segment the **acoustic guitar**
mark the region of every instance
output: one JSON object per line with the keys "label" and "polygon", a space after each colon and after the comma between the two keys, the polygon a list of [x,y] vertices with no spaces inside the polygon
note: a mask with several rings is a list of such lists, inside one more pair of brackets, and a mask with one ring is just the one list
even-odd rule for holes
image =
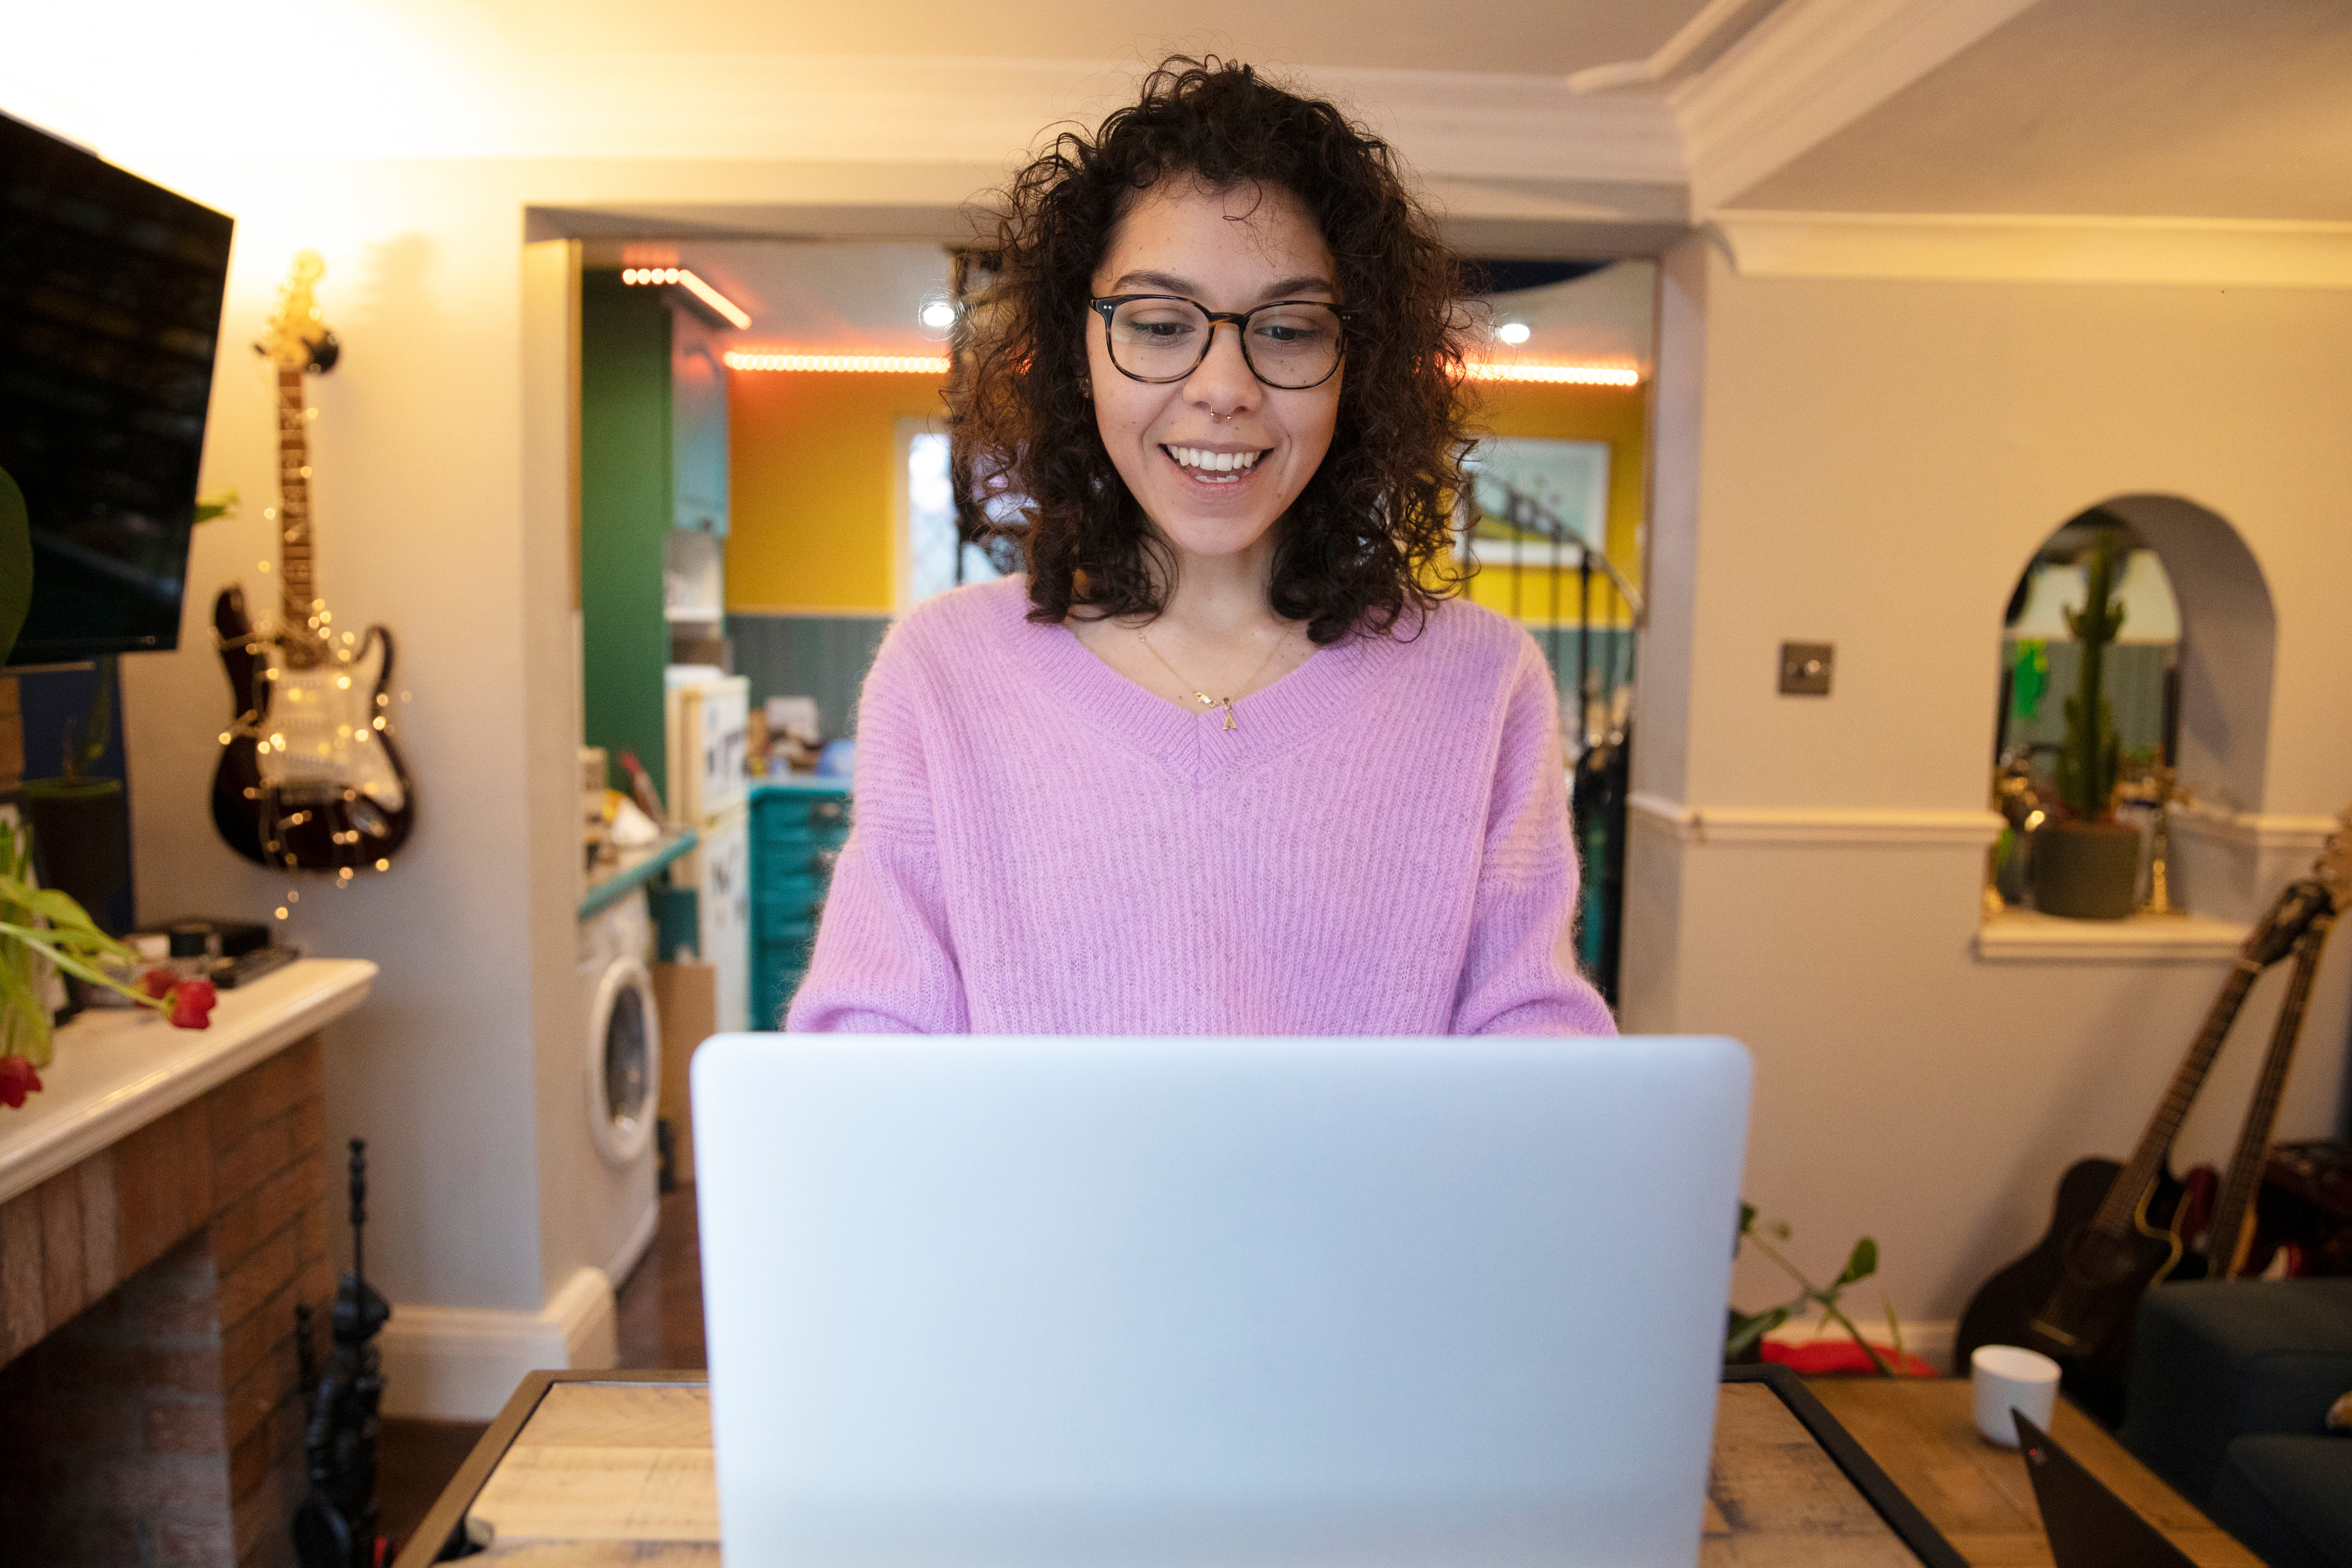
{"label": "acoustic guitar", "polygon": [[[2347,870],[2347,832],[2340,829],[2326,844],[2311,877],[2291,883],[2251,933],[2128,1162],[2084,1158],[2061,1177],[2050,1228],[2032,1250],[1993,1275],[1971,1299],[1959,1322],[1954,1364],[1965,1366],[1975,1347],[1989,1343],[2023,1344],[2060,1362],[2068,1391],[2094,1415],[2119,1415],[2134,1313],[2144,1291],[2168,1278],[2203,1278],[2203,1260],[2188,1251],[2188,1187],[2167,1168],[2168,1153],[2255,979],[2332,919]],[[2218,1231],[2225,1205],[2235,1200],[2226,1194],[2214,1217]]]}
{"label": "acoustic guitar", "polygon": [[230,585],[215,600],[214,629],[236,712],[223,734],[210,802],[216,829],[236,852],[264,866],[351,875],[362,868],[383,869],[415,825],[414,792],[393,736],[391,688],[395,645],[384,626],[341,632],[313,584],[305,374],[331,369],[340,349],[313,300],[311,286],[325,269],[315,252],[299,255],[263,338],[254,348],[276,366],[278,437],[279,610],[274,626],[257,626],[248,614],[241,586]]}
{"label": "acoustic guitar", "polygon": [[2207,1239],[2205,1278],[2234,1279],[2260,1269],[2273,1248],[2256,1247],[2256,1206],[2279,1107],[2322,951],[2334,921],[2352,901],[2352,809],[2347,810],[2306,883],[2326,900],[2294,945],[2294,965],[2273,1032],[2213,1215]]}

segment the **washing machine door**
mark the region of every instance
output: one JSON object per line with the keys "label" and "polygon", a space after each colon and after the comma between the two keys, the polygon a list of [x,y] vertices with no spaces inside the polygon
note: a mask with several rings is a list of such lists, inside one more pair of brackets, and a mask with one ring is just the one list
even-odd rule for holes
{"label": "washing machine door", "polygon": [[654,1140],[659,1082],[659,1023],[649,974],[641,961],[625,956],[610,962],[600,978],[589,1017],[587,1074],[591,1135],[602,1158],[617,1168],[643,1159]]}

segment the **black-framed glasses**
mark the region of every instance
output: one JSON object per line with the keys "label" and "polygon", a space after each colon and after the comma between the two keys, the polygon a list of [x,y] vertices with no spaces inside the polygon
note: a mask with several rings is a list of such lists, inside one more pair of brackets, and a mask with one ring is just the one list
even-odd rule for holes
{"label": "black-framed glasses", "polygon": [[1300,390],[1320,385],[1338,371],[1341,361],[1344,311],[1326,301],[1279,300],[1243,312],[1215,312],[1190,299],[1172,295],[1138,294],[1090,299],[1088,306],[1103,318],[1112,365],[1132,380],[1157,384],[1184,380],[1206,360],[1217,323],[1229,322],[1236,327],[1245,363],[1259,382],[1279,389]]}

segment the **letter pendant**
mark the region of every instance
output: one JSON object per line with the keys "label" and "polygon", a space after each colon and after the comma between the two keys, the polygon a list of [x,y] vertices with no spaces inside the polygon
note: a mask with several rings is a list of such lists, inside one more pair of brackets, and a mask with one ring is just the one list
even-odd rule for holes
{"label": "letter pendant", "polygon": [[1237,728],[1234,718],[1232,700],[1228,700],[1224,704],[1224,721],[1221,728],[1224,731],[1233,731]]}

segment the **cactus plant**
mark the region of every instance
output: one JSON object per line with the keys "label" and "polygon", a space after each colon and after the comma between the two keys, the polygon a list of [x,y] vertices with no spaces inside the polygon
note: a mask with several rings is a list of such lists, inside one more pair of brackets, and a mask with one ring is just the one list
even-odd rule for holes
{"label": "cactus plant", "polygon": [[2061,799],[2074,818],[2084,822],[2112,820],[2112,800],[2120,763],[2120,745],[2110,702],[2104,693],[2104,654],[2118,635],[2125,621],[2125,606],[2112,595],[2117,574],[2116,549],[2119,531],[2112,525],[2099,527],[2086,576],[2086,599],[2082,610],[2067,610],[2065,618],[2076,642],[2079,658],[2077,691],[2064,702],[2065,737],[2056,760],[2054,783]]}

